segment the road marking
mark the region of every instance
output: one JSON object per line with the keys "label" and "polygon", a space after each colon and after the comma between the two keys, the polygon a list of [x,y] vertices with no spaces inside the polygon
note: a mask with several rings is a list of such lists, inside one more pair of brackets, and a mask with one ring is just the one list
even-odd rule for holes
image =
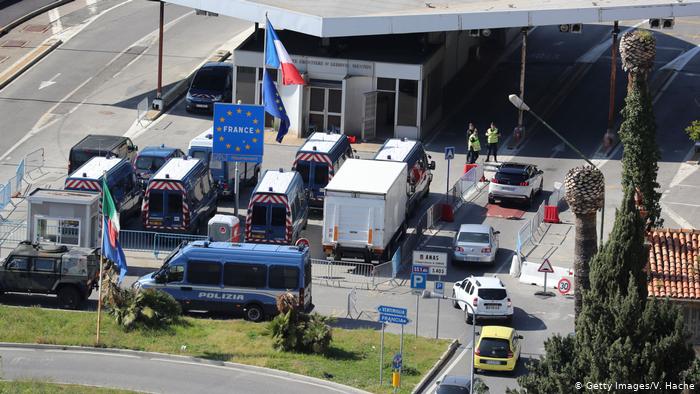
{"label": "road marking", "polygon": [[35,349],[18,348],[10,347],[0,347],[0,351],[10,351],[29,352],[34,352],[37,350]]}
{"label": "road marking", "polygon": [[87,355],[108,356],[112,357],[131,358],[141,358],[141,357],[133,355],[115,353],[90,351],[72,350],[51,349],[49,350],[45,350],[45,352],[56,353],[65,353],[76,354]]}
{"label": "road marking", "polygon": [[700,204],[685,203],[681,202],[676,202],[664,201],[664,204],[669,204],[685,206],[694,207],[700,207]]}
{"label": "road marking", "polygon": [[682,228],[686,228],[690,229],[695,227],[684,218],[678,214],[672,209],[664,202],[662,202],[662,213],[666,214]]}
{"label": "road marking", "polygon": [[63,29],[62,23],[60,19],[61,17],[58,8],[54,8],[48,11],[48,15],[51,26],[52,34],[56,34],[62,31]]}
{"label": "road marking", "polygon": [[[329,390],[335,391],[341,393],[347,393],[347,391],[317,383],[288,377],[260,371],[250,370],[230,365],[216,365],[205,363],[201,363],[190,361],[185,361],[162,358],[151,358],[150,361],[156,361],[187,365],[202,366],[200,367],[214,368],[239,371],[239,372],[280,379],[297,383],[301,382],[310,385]],[[297,374],[289,373],[291,375],[295,375]]]}
{"label": "road marking", "polygon": [[472,341],[470,341],[463,349],[462,351],[449,365],[435,380],[436,381],[442,381],[445,376],[455,367],[467,353],[471,353]]}
{"label": "road marking", "polygon": [[55,79],[59,77],[61,74],[62,73],[58,73],[48,80],[44,81],[41,81],[40,86],[39,84],[38,90],[41,90],[56,83]]}
{"label": "road marking", "polygon": [[700,52],[700,44],[691,49],[682,53],[672,60],[664,65],[660,70],[669,69],[676,71],[681,71],[687,64],[690,61]]}

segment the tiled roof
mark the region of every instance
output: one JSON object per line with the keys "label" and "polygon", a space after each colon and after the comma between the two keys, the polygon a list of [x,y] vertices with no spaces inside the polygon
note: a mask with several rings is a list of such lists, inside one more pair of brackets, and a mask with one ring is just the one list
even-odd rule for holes
{"label": "tiled roof", "polygon": [[652,245],[649,250],[648,271],[649,276],[648,287],[649,296],[664,297],[687,300],[700,300],[700,263],[698,262],[700,235],[700,231],[689,229],[654,229],[648,238]]}

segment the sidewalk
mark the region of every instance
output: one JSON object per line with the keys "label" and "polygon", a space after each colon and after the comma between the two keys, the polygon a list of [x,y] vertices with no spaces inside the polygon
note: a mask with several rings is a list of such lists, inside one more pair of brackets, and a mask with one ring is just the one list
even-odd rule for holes
{"label": "sidewalk", "polygon": [[553,266],[573,269],[575,229],[572,223],[567,221],[559,224],[544,223],[539,230],[541,237],[534,245],[528,242],[523,248],[524,261],[539,263],[543,262],[546,257]]}

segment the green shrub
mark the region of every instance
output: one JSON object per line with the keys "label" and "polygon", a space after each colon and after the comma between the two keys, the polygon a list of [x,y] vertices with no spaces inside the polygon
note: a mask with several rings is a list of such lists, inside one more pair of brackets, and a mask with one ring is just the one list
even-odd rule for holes
{"label": "green shrub", "polygon": [[303,312],[297,307],[298,303],[296,297],[290,293],[285,293],[277,297],[277,305],[280,312],[269,324],[268,328],[272,336],[274,349],[282,351],[323,354],[328,350],[332,341],[332,331],[328,323],[330,319],[315,313],[310,315]]}
{"label": "green shrub", "polygon": [[698,142],[700,142],[700,120],[694,120],[685,130],[691,140]]}

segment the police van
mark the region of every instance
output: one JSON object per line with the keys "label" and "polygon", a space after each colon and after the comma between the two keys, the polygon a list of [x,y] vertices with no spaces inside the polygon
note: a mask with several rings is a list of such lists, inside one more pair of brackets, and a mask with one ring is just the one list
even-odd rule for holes
{"label": "police van", "polygon": [[67,177],[64,186],[65,190],[93,191],[101,194],[103,176],[106,176],[106,182],[116,207],[120,214],[122,219],[126,219],[129,214],[138,214],[143,196],[142,190],[134,172],[131,163],[125,159],[115,157],[109,158],[97,156],[92,158]]}
{"label": "police van", "polygon": [[308,217],[308,199],[303,187],[303,182],[299,173],[292,171],[285,172],[281,170],[267,170],[251,195],[248,207],[246,221],[246,241],[258,243],[293,244],[300,236],[301,231],[306,228]]}
{"label": "police van", "polygon": [[314,132],[297,152],[292,169],[300,174],[303,180],[305,189],[309,191],[309,205],[316,208],[323,208],[324,188],[346,160],[353,157],[352,149],[347,137],[341,134]]}
{"label": "police van", "polygon": [[186,232],[196,231],[203,227],[216,212],[217,189],[213,183],[207,167],[200,159],[187,158],[173,158],[168,161],[149,180],[143,200],[142,211],[144,226],[147,229]]}
{"label": "police van", "polygon": [[177,248],[168,256],[160,269],[137,280],[133,286],[137,289],[153,288],[167,292],[180,302],[184,310],[202,310],[220,312],[243,312],[246,319],[257,322],[277,314],[276,296],[289,291],[298,296],[299,306],[307,311],[312,310],[312,285],[310,256],[308,247],[200,241],[196,241]]}
{"label": "police van", "polygon": [[435,161],[428,161],[432,157],[427,155],[421,142],[416,140],[411,140],[404,138],[399,139],[391,139],[387,140],[376,154],[374,160],[405,162],[408,167],[408,175],[407,179],[408,185],[407,192],[409,197],[407,211],[412,212],[418,207],[421,199],[429,195],[433,175],[431,171],[435,169]]}
{"label": "police van", "polygon": [[[211,159],[213,146],[213,132],[211,127],[202,133],[191,140],[189,144],[188,155],[195,158],[202,160],[209,165],[212,177],[215,182],[220,185],[221,194],[227,196],[234,193],[235,170],[235,162],[224,162]],[[242,185],[254,186],[257,182],[261,169],[260,163],[248,163],[242,162],[238,164],[239,166],[239,179]]]}

